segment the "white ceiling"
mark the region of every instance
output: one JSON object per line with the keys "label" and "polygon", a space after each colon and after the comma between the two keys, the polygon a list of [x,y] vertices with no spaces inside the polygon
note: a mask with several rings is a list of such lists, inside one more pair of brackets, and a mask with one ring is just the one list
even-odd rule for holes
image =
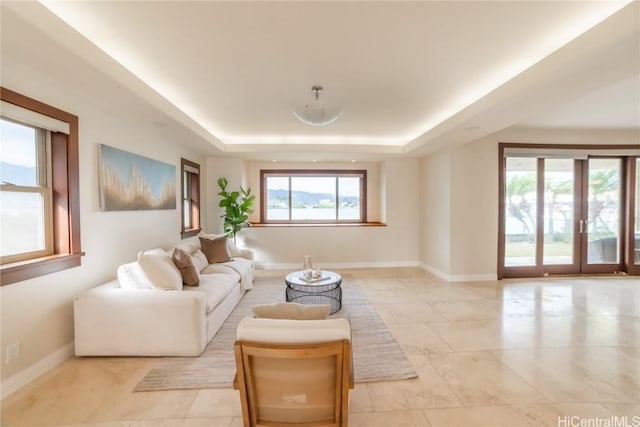
{"label": "white ceiling", "polygon": [[[406,154],[427,152],[447,144],[462,143],[509,126],[620,129],[640,129],[640,9],[638,1],[567,1],[283,2],[183,2],[159,1],[43,2],[47,10],[2,1],[4,5],[117,80],[225,153],[257,153],[312,152]],[[309,100],[312,84],[324,85],[323,100],[340,106],[343,115],[333,124],[323,127],[310,127],[295,120],[291,110]],[[68,25],[94,44],[80,42],[76,32],[51,29]],[[105,66],[105,53],[120,64]]]}
{"label": "white ceiling", "polygon": [[538,116],[524,122],[524,126],[555,128],[636,129],[640,126],[640,77],[636,75],[631,77],[608,85],[602,88],[581,96],[565,104],[552,108]]}

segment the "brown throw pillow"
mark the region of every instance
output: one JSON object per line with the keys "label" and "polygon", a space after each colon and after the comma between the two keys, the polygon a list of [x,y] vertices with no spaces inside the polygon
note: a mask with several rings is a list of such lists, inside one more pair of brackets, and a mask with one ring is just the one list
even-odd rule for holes
{"label": "brown throw pillow", "polygon": [[228,236],[226,235],[215,239],[210,239],[202,237],[199,237],[201,245],[201,249],[210,264],[227,262],[231,260],[227,242]]}
{"label": "brown throw pillow", "polygon": [[198,286],[200,277],[199,273],[195,265],[191,256],[187,253],[181,249],[176,248],[173,253],[172,258],[174,263],[180,272],[184,285],[189,286]]}

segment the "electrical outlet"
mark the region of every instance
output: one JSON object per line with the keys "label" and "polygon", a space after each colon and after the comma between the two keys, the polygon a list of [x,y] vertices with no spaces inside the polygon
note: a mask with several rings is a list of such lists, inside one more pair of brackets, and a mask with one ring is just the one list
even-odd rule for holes
{"label": "electrical outlet", "polygon": [[17,342],[7,346],[6,351],[6,363],[9,363],[19,358],[20,356],[20,342]]}

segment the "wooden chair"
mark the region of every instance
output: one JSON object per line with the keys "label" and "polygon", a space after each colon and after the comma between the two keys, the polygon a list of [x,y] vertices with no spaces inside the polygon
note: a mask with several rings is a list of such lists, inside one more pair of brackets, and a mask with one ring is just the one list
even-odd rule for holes
{"label": "wooden chair", "polygon": [[307,320],[257,319],[247,318],[241,321],[238,328],[238,338],[234,346],[237,370],[233,388],[239,390],[245,427],[324,426],[340,427],[348,425],[348,414],[349,390],[354,387],[349,323],[346,319]]}

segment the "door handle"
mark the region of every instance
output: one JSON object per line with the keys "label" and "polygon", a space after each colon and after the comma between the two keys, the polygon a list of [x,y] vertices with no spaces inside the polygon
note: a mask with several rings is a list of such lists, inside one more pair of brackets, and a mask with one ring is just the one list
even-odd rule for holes
{"label": "door handle", "polygon": [[579,233],[582,234],[586,232],[587,220],[580,220],[579,223]]}

